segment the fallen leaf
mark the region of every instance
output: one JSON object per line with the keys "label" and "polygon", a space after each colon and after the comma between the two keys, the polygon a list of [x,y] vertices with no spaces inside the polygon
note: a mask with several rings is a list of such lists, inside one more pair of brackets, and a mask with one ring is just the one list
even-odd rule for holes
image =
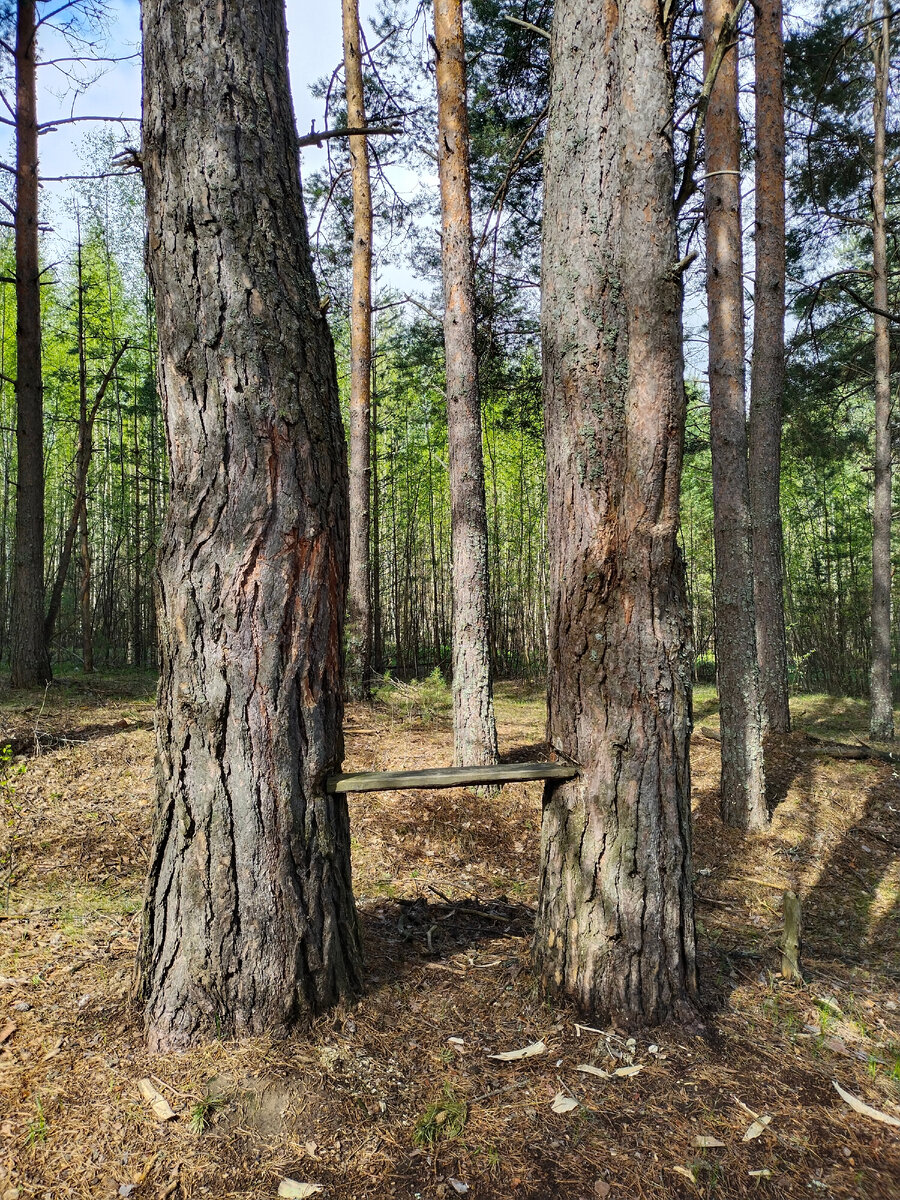
{"label": "fallen leaf", "polygon": [[700,1148],[723,1148],[726,1144],[722,1141],[714,1136],[710,1135],[696,1135],[692,1141],[693,1146]]}
{"label": "fallen leaf", "polygon": [[841,1087],[837,1081],[833,1079],[833,1086],[843,1100],[853,1109],[860,1114],[887,1125],[900,1128],[900,1120],[865,1103]]}
{"label": "fallen leaf", "polygon": [[450,1185],[457,1194],[464,1195],[468,1193],[470,1189],[468,1184],[453,1177],[448,1177],[448,1181]]}
{"label": "fallen leaf", "polygon": [[591,1064],[583,1063],[575,1066],[574,1070],[591,1075],[601,1078],[608,1079],[612,1077],[608,1072]]}
{"label": "fallen leaf", "polygon": [[754,1140],[760,1136],[773,1119],[771,1115],[767,1114],[756,1118],[748,1128],[743,1136],[742,1141],[747,1142]]}
{"label": "fallen leaf", "polygon": [[840,1037],[831,1037],[824,1039],[823,1045],[833,1052],[846,1057],[851,1057],[851,1054],[846,1045]]}
{"label": "fallen leaf", "polygon": [[554,1113],[563,1114],[569,1112],[578,1107],[578,1101],[562,1092],[558,1092],[551,1103],[551,1109]]}
{"label": "fallen leaf", "polygon": [[296,1181],[285,1177],[280,1183],[277,1195],[282,1198],[288,1198],[288,1200],[304,1200],[308,1197],[321,1193],[325,1190],[323,1185]]}
{"label": "fallen leaf", "polygon": [[0,1044],[2,1044],[8,1040],[17,1029],[17,1024],[10,1020],[0,1031]]}
{"label": "fallen leaf", "polygon": [[594,1195],[600,1200],[606,1200],[610,1193],[611,1187],[609,1183],[602,1179],[597,1179],[594,1183],[593,1187]]}
{"label": "fallen leaf", "polygon": [[834,997],[831,996],[827,997],[815,997],[815,1004],[835,1016],[839,1016],[843,1015],[843,1011]]}
{"label": "fallen leaf", "polygon": [[614,1071],[614,1075],[620,1077],[630,1077],[635,1075],[642,1071],[644,1065],[640,1064],[632,1065],[618,1068]]}
{"label": "fallen leaf", "polygon": [[489,1055],[489,1058],[501,1061],[515,1061],[546,1053],[547,1047],[543,1041],[538,1041],[518,1050]]}
{"label": "fallen leaf", "polygon": [[692,1172],[688,1169],[679,1165],[673,1165],[671,1169],[686,1178],[696,1187],[696,1180]]}
{"label": "fallen leaf", "polygon": [[58,1038],[51,1048],[45,1053],[41,1061],[45,1062],[49,1061],[60,1053],[63,1043],[63,1038]]}
{"label": "fallen leaf", "polygon": [[149,1078],[144,1078],[138,1081],[137,1086],[143,1098],[150,1106],[154,1114],[159,1121],[163,1122],[173,1119],[176,1115],[165,1098],[154,1086]]}

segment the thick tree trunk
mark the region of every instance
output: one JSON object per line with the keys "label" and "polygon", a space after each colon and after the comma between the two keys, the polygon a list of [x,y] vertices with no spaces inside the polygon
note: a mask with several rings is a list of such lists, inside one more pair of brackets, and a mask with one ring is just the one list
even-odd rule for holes
{"label": "thick tree trunk", "polygon": [[360,946],[351,886],[348,816],[344,801],[325,792],[325,778],[342,759],[341,644],[347,573],[347,478],[332,345],[312,275],[286,66],[286,34],[282,0],[250,0],[224,7],[213,0],[145,0],[143,171],[147,191],[148,255],[159,329],[159,374],[171,467],[171,501],[162,536],[159,564],[160,665],[156,817],[136,983],[151,1047],[170,1049],[215,1034],[280,1033],[360,988]]}
{"label": "thick tree trunk", "polygon": [[15,57],[16,83],[16,195],[15,236],[17,333],[16,403],[17,491],[10,633],[11,684],[15,687],[43,686],[51,676],[44,621],[44,518],[43,399],[41,365],[40,280],[38,241],[38,138],[36,87],[36,29],[34,0],[18,0]]}
{"label": "thick tree trunk", "polygon": [[[347,684],[349,694],[355,698],[369,698],[372,673],[372,613],[369,580],[370,464],[371,309],[372,226],[373,222],[367,139],[363,135],[349,137],[352,176],[353,229],[352,290],[350,325],[351,390],[350,395],[350,545],[347,627]],[[348,127],[363,128],[366,124],[360,45],[358,0],[342,0],[342,17]]]}
{"label": "thick tree trunk", "polygon": [[790,723],[783,587],[783,553],[780,499],[782,408],[784,382],[785,228],[785,143],[783,77],[783,17],[781,0],[759,0],[755,7],[755,51],[756,143],[755,200],[756,216],[753,351],[751,382],[749,461],[757,647],[764,718],[772,732],[789,733]]}
{"label": "thick tree trunk", "polygon": [[681,560],[676,541],[685,410],[680,343],[680,285],[672,270],[677,258],[673,206],[672,93],[659,5],[655,0],[622,0],[597,7],[586,0],[556,0],[551,48],[553,76],[545,157],[542,324],[550,547],[549,737],[561,760],[581,765],[578,780],[546,789],[535,957],[547,992],[568,994],[588,1011],[626,1026],[698,1020],[691,874],[689,743],[691,659]]}
{"label": "thick tree trunk", "polygon": [[[765,794],[760,687],[754,616],[752,541],[745,406],[742,249],[740,199],[740,141],[737,39],[722,60],[712,91],[706,125],[706,262],[709,321],[709,374],[714,523],[717,644],[722,736],[720,802],[724,823],[749,830],[764,828],[768,819]],[[729,0],[704,0],[704,68],[709,69],[722,26],[732,7]]]}
{"label": "thick tree trunk", "polygon": [[484,470],[475,340],[475,285],[473,257],[465,62],[461,0],[434,0],[438,118],[438,156],[442,217],[442,257],[451,516],[453,621],[452,636],[452,682],[454,721],[454,761],[456,765],[481,765],[498,761],[489,646],[488,551]]}
{"label": "thick tree trunk", "polygon": [[[877,740],[893,740],[894,734],[891,677],[891,512],[892,478],[890,424],[890,339],[888,318],[875,313],[874,320],[875,385],[875,431],[872,594],[871,615],[870,735]],[[885,148],[890,28],[889,0],[885,0],[880,35],[872,37],[875,71],[873,173],[872,199],[873,207],[873,302],[877,309],[888,312],[886,216],[885,209]]]}

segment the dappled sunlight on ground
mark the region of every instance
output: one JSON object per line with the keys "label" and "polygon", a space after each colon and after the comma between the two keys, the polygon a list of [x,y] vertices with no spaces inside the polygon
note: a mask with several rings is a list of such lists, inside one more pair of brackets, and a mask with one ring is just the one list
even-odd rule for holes
{"label": "dappled sunlight on ground", "polygon": [[[772,828],[754,839],[722,828],[718,818],[717,713],[712,689],[697,689],[692,753],[697,911],[708,1038],[657,1030],[634,1038],[541,1001],[528,965],[540,836],[541,784],[510,785],[482,797],[467,791],[399,791],[350,797],[355,885],[365,942],[368,991],[359,1004],[331,1014],[286,1041],[217,1042],[180,1056],[147,1055],[128,997],[152,808],[152,679],[124,676],[52,687],[45,697],[0,697],[0,739],[29,754],[6,799],[0,880],[13,873],[0,909],[0,1197],[272,1198],[283,1176],[323,1185],[334,1200],[553,1197],[825,1197],[897,1198],[900,1167],[899,1131],[854,1112],[836,1095],[831,1079],[883,1112],[900,1118],[900,784],[889,763],[824,758],[802,731],[767,747]],[[440,766],[453,756],[448,696],[434,683],[347,710],[345,771]],[[502,752],[511,757],[546,757],[541,688],[502,684],[497,703]],[[817,737],[865,737],[865,710],[855,701],[813,695],[793,701],[797,725]],[[806,986],[790,986],[780,979],[781,901],[785,888],[797,891],[804,909]],[[159,1124],[134,1084],[149,1077],[177,1115]],[[488,1056],[540,1041],[546,1052],[509,1063]],[[744,1141],[755,1115],[772,1117],[757,1137]],[[556,1113],[550,1105],[560,1093],[578,1106]],[[612,1077],[579,1072],[585,1062]]]}

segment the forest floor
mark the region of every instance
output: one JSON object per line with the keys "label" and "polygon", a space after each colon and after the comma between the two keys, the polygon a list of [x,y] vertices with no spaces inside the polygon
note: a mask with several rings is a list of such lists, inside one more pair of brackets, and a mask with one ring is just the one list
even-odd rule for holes
{"label": "forest floor", "polygon": [[[0,740],[23,753],[4,769],[0,880],[12,876],[0,895],[0,1200],[125,1197],[140,1200],[276,1196],[283,1178],[321,1186],[330,1200],[488,1198],[852,1197],[875,1200],[900,1197],[900,1130],[855,1112],[835,1091],[832,1081],[887,1115],[900,1118],[900,778],[887,763],[818,758],[802,731],[769,747],[772,828],[752,838],[724,829],[717,816],[718,743],[701,732],[718,722],[712,689],[698,690],[693,754],[696,889],[702,987],[709,1027],[705,1038],[663,1031],[629,1042],[623,1031],[591,1028],[570,1008],[541,1001],[527,960],[536,894],[541,785],[511,785],[486,798],[465,791],[373,793],[350,799],[355,878],[368,970],[366,996],[286,1041],[219,1041],[180,1056],[149,1055],[128,999],[152,809],[153,682],[144,675],[63,682],[30,698],[0,693]],[[429,682],[389,688],[372,707],[349,707],[346,770],[412,768],[447,763],[452,741],[446,692]],[[525,760],[543,755],[544,702],[540,690],[509,684],[497,688],[502,750]],[[865,708],[859,701],[803,695],[792,702],[797,728],[819,736],[865,737]],[[790,886],[804,909],[806,985],[789,985],[778,976],[782,894]],[[149,1078],[176,1114],[160,1123],[137,1089]],[[512,1062],[489,1057],[541,1041],[547,1051]],[[579,1103],[564,1113],[550,1107],[559,1093]],[[586,1062],[611,1076],[579,1072]]]}

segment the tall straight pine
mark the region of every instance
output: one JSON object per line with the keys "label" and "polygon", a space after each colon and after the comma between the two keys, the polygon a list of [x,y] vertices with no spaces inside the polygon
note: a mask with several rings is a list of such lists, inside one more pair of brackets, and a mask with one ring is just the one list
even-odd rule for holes
{"label": "tall straight pine", "polygon": [[15,687],[43,686],[52,678],[45,632],[44,595],[44,458],[41,341],[41,288],[38,236],[38,211],[39,195],[36,44],[37,24],[34,0],[18,0],[15,53],[16,106],[15,111],[16,158],[15,241],[16,285],[16,432],[17,466],[15,537],[10,618],[11,683]]}
{"label": "tall straight pine", "polygon": [[[347,670],[348,692],[356,698],[368,698],[371,690],[373,638],[371,593],[369,583],[371,456],[371,289],[373,217],[367,136],[354,134],[349,139],[353,209],[352,287],[350,321],[350,548],[347,627]],[[366,122],[358,0],[341,0],[348,127],[364,129]]]}
{"label": "tall straight pine", "polygon": [[490,660],[487,520],[475,334],[475,284],[473,256],[468,127],[462,0],[434,0],[436,71],[438,107],[438,158],[442,220],[442,260],[451,514],[453,616],[452,621],[452,679],[454,726],[454,760],[457,765],[479,765],[497,762],[497,741]]}
{"label": "tall straight pine", "polygon": [[760,0],[755,6],[755,271],[749,441],[749,458],[756,630],[764,718],[770,731],[788,734],[790,723],[783,585],[783,542],[780,500],[782,415],[785,368],[785,160],[783,12],[781,0]]}
{"label": "tall straight pine", "polygon": [[546,992],[567,994],[587,1011],[626,1027],[698,1019],[691,861],[689,745],[691,660],[682,563],[676,541],[685,414],[673,193],[672,92],[665,31],[658,0],[622,0],[595,5],[588,0],[556,0],[551,42],[552,88],[545,148],[542,331],[550,560],[549,732],[560,759],[581,766],[576,781],[546,787],[535,955]]}
{"label": "tall straight pine", "polygon": [[[752,538],[745,403],[744,340],[737,38],[735,34],[722,60],[712,89],[706,124],[706,285],[708,304],[710,415],[715,563],[716,643],[721,720],[721,749],[720,806],[724,823],[743,829],[761,829],[767,824],[759,667],[757,659],[753,579]],[[731,6],[730,0],[705,0],[703,30],[705,67],[708,71]]]}
{"label": "tall straight pine", "polygon": [[143,171],[147,195],[148,255],[159,330],[158,378],[170,452],[171,496],[159,557],[160,680],[157,725],[157,805],[138,961],[138,988],[151,1047],[180,1047],[207,1036],[283,1032],[360,988],[360,948],[351,884],[347,805],[325,791],[325,776],[342,761],[341,653],[347,574],[348,488],[333,348],[313,278],[303,209],[288,77],[283,0],[245,0],[239,5],[207,0],[146,0],[144,7]]}

